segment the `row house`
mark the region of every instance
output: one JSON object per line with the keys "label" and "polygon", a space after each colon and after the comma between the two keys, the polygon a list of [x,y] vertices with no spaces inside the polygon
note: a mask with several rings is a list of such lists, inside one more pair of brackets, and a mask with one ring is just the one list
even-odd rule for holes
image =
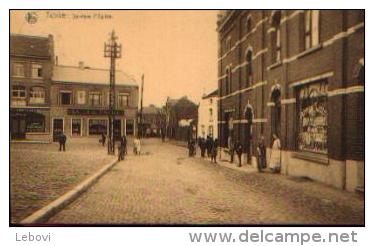
{"label": "row house", "polygon": [[[103,133],[108,135],[109,127],[109,120],[108,116],[109,108],[109,69],[98,69],[85,66],[81,61],[78,66],[64,66],[60,65],[54,66],[53,71],[51,90],[51,106],[52,130],[54,140],[61,131],[72,137],[77,137],[88,136],[95,137],[99,136]],[[123,135],[135,135],[137,119],[138,99],[138,86],[134,78],[117,69],[115,76],[116,77],[115,94],[115,116],[113,129],[115,138],[118,138]]]}
{"label": "row house", "polygon": [[246,152],[245,157],[247,163],[256,165],[255,149],[260,137],[264,135],[267,147],[271,149],[273,133],[280,138],[282,147],[281,164],[281,172],[289,175],[306,177],[350,191],[363,189],[364,181],[364,79],[364,11],[360,10],[231,10],[220,12],[217,25],[219,40],[218,77],[219,99],[218,107],[219,137],[222,157],[226,155],[229,136],[243,144]]}
{"label": "row house", "polygon": [[217,98],[218,100],[218,90],[215,90],[211,92],[211,93],[203,95],[202,99],[200,101],[198,111],[198,126],[197,130],[198,134],[197,133],[198,137],[207,138],[205,137],[210,136],[214,138],[212,139],[218,138],[218,118],[217,114],[218,110],[217,107],[218,103]]}
{"label": "row house", "polygon": [[54,57],[53,36],[43,37],[19,35],[12,34],[10,37],[10,135],[11,139],[19,139],[42,140],[48,139],[50,128],[50,92],[52,72],[54,61]]}

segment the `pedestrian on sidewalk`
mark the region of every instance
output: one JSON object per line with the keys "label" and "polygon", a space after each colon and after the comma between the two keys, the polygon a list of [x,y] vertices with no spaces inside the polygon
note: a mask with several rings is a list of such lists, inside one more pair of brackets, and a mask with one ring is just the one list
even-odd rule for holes
{"label": "pedestrian on sidewalk", "polygon": [[195,152],[195,141],[192,137],[188,142],[189,157],[190,157],[194,156]]}
{"label": "pedestrian on sidewalk", "polygon": [[206,141],[206,145],[207,153],[208,157],[211,157],[211,155],[213,144],[213,139],[211,135],[209,134],[207,137]]}
{"label": "pedestrian on sidewalk", "polygon": [[206,142],[204,138],[200,138],[200,143],[201,157],[203,158],[205,157],[206,147]]}
{"label": "pedestrian on sidewalk", "polygon": [[63,131],[62,133],[61,131],[59,138],[59,151],[61,151],[63,149],[64,152],[66,149],[65,147],[66,143],[66,136]]}
{"label": "pedestrian on sidewalk", "polygon": [[274,173],[278,173],[280,172],[281,164],[281,151],[280,153],[281,148],[281,144],[280,140],[276,134],[273,134],[273,143],[271,153],[269,166],[271,171]]}
{"label": "pedestrian on sidewalk", "polygon": [[218,150],[218,139],[216,138],[213,143],[212,145],[211,154],[211,162],[217,163],[216,159]]}
{"label": "pedestrian on sidewalk", "polygon": [[228,146],[230,158],[230,163],[233,163],[234,162],[234,158],[235,150],[234,142],[231,136],[229,136],[228,139]]}
{"label": "pedestrian on sidewalk", "polygon": [[140,155],[141,149],[141,143],[139,137],[136,137],[134,140],[134,151],[135,155]]}
{"label": "pedestrian on sidewalk", "polygon": [[100,141],[102,144],[102,146],[105,146],[106,138],[106,136],[104,132],[101,134],[101,141]]}
{"label": "pedestrian on sidewalk", "polygon": [[238,140],[235,145],[235,151],[238,157],[239,162],[238,167],[239,167],[243,166],[241,164],[241,158],[243,150],[243,146]]}
{"label": "pedestrian on sidewalk", "polygon": [[257,167],[259,172],[262,172],[266,167],[266,150],[265,141],[263,136],[261,136],[258,143],[257,152],[257,163],[258,161]]}

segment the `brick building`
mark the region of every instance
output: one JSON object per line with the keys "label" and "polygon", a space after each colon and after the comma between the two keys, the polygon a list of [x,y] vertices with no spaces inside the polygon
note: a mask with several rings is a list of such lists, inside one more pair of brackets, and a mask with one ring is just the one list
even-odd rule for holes
{"label": "brick building", "polygon": [[[85,136],[94,137],[98,137],[103,133],[108,133],[109,123],[108,115],[109,101],[109,69],[100,69],[84,66],[83,62],[79,62],[79,66],[65,66],[57,65],[53,67],[53,72],[51,90],[51,132],[55,140],[59,132],[64,131],[68,137],[80,137]],[[114,134],[117,138],[122,135],[136,135],[136,124],[138,105],[138,87],[137,83],[133,78],[118,69],[116,72],[116,79],[115,96],[116,108],[114,124]]]}
{"label": "brick building", "polygon": [[267,147],[271,146],[271,137],[275,132],[280,138],[282,147],[281,162],[281,170],[284,174],[307,177],[350,191],[363,188],[364,152],[364,37],[364,11],[356,10],[232,10],[219,12],[217,27],[219,37],[218,81],[219,93],[219,136],[221,151],[221,157],[225,155],[229,135],[236,141],[242,142],[246,151],[245,157],[248,163],[255,164],[254,150],[260,136],[265,136]]}
{"label": "brick building", "polygon": [[43,37],[11,34],[10,37],[10,138],[13,140],[17,139],[38,140],[48,140],[50,131],[50,91],[52,72],[54,57],[53,36]]}

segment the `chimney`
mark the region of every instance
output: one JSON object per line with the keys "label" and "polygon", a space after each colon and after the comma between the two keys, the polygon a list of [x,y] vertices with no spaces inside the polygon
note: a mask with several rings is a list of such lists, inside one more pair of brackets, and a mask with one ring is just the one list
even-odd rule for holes
{"label": "chimney", "polygon": [[55,64],[57,67],[58,63],[58,56],[56,56],[55,59]]}
{"label": "chimney", "polygon": [[78,65],[79,63],[79,68],[82,69],[84,69],[84,62],[83,61],[79,61]]}

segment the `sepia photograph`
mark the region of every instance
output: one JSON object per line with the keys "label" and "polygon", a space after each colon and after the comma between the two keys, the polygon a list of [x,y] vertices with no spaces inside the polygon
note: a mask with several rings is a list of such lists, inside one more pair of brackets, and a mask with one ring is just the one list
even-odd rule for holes
{"label": "sepia photograph", "polygon": [[9,226],[311,226],[365,226],[365,9],[302,9],[154,10],[32,10],[9,10]]}

